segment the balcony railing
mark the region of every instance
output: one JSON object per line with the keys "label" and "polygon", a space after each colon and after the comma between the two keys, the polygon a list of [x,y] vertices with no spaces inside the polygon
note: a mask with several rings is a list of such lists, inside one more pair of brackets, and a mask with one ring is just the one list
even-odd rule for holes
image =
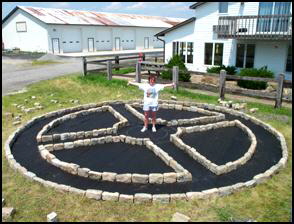
{"label": "balcony railing", "polygon": [[225,38],[248,39],[259,39],[263,40],[267,39],[272,40],[292,40],[292,15],[260,15],[258,16],[225,16],[219,17],[218,24],[219,25],[213,26],[213,31],[218,34],[218,38]]}

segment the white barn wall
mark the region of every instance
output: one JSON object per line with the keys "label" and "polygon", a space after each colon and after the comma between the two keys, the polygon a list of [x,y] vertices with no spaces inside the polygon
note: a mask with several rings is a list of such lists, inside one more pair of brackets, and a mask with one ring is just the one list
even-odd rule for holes
{"label": "white barn wall", "polygon": [[[48,42],[49,42],[48,38],[47,25],[43,23],[29,14],[21,10],[16,10],[16,12],[6,21],[2,25],[2,40],[4,43],[6,49],[11,49],[15,47],[19,48],[23,51],[29,51],[48,52]],[[27,28],[27,32],[16,32],[16,22],[22,22],[25,21]]]}
{"label": "white barn wall", "polygon": [[[153,36],[157,33],[165,29],[166,28],[159,28],[137,27],[116,27],[92,26],[70,25],[48,25],[49,47],[49,51],[52,52],[52,43],[51,38],[59,38],[60,42],[60,49],[62,54],[63,52],[64,44],[62,43],[65,36],[66,31],[73,28],[82,30],[81,31],[82,52],[88,52],[88,38],[94,38],[95,48],[99,50],[114,50],[115,37],[119,37],[121,40],[122,50],[126,50],[131,49],[131,42],[125,42],[127,40],[134,40],[134,45],[137,50],[144,49],[144,37],[149,37],[149,45],[151,49],[155,47],[153,43],[156,43],[158,48],[160,45],[163,49],[163,44],[161,40],[159,44],[153,41],[153,39],[157,39]],[[105,41],[110,40],[110,43]],[[57,31],[53,31],[54,28]],[[100,41],[104,41],[103,43]]]}

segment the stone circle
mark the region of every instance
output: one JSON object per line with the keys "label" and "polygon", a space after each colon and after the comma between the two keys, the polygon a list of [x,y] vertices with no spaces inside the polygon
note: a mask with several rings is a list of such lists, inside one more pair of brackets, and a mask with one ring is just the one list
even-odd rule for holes
{"label": "stone circle", "polygon": [[[106,101],[101,103],[82,105],[52,112],[34,118],[16,130],[7,140],[5,144],[5,154],[11,168],[20,171],[25,177],[61,191],[72,192],[97,200],[105,200],[136,203],[144,203],[148,202],[167,203],[176,200],[186,200],[203,199],[213,196],[222,196],[236,192],[245,187],[252,187],[265,181],[286,165],[288,155],[286,142],[284,136],[272,127],[254,117],[233,109],[214,105],[184,101],[164,100],[159,100],[160,108],[171,111],[185,111],[189,113],[197,112],[202,116],[183,119],[171,119],[157,118],[157,123],[164,128],[168,128],[170,135],[167,140],[155,143],[156,137],[138,137],[130,135],[124,135],[124,130],[138,122],[142,123],[143,114],[136,109],[142,105],[141,100],[132,100],[130,101]],[[141,152],[148,151],[159,161],[174,172],[163,172],[139,173],[135,170],[129,173],[113,172],[106,170],[93,170],[75,163],[61,160],[53,153],[64,152],[83,151],[83,148],[94,147],[114,146],[118,143],[138,148]],[[242,157],[222,165],[217,165],[199,153],[197,146],[188,145],[181,140],[182,135],[196,135],[200,132],[208,132],[225,127],[232,127],[240,129],[247,136],[250,146]],[[40,159],[40,163],[45,164],[47,168],[53,169],[63,175],[75,177],[82,181],[94,183],[88,189],[85,185],[82,189],[76,185],[69,185],[66,181],[54,182],[52,178],[47,178],[39,174],[38,170],[27,165],[17,156],[19,148],[15,143],[23,141],[27,133],[32,132],[36,133],[29,153]],[[64,125],[70,120],[80,119],[94,113],[106,112],[112,114],[118,121],[110,127],[51,134],[49,132],[60,125]],[[201,190],[194,190],[194,185],[202,184],[196,172],[204,172],[210,176],[222,178],[237,175],[240,168],[244,168],[250,162],[255,164],[256,171],[251,171],[254,178],[245,178],[247,181],[232,181],[231,185],[212,184]],[[270,136],[273,144],[269,145],[276,154],[281,154],[276,163],[270,163],[265,171],[259,173],[254,155],[260,151],[265,150],[260,142],[265,140],[260,137],[258,130]],[[200,171],[190,168],[196,166]],[[167,145],[171,148],[166,148],[162,146]],[[159,193],[154,189],[160,189]],[[97,188],[93,187],[96,182]],[[190,165],[185,162],[190,161]],[[37,166],[35,162],[32,166]]]}

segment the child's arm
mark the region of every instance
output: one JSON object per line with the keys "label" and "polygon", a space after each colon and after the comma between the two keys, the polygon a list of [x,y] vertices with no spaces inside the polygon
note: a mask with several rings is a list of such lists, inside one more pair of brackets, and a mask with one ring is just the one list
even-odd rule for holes
{"label": "child's arm", "polygon": [[128,85],[132,85],[137,86],[139,87],[140,83],[132,82],[133,81],[128,81]]}
{"label": "child's arm", "polygon": [[175,85],[175,83],[172,83],[168,84],[161,84],[165,87],[174,87]]}

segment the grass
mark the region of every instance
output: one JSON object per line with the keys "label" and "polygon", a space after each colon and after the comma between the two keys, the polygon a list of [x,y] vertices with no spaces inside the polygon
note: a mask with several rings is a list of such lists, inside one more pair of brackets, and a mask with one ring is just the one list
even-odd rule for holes
{"label": "grass", "polygon": [[[115,79],[108,81],[103,73],[99,75],[91,75],[84,77],[79,74],[74,74],[60,77],[30,85],[27,92],[2,97],[2,196],[6,202],[5,206],[16,208],[16,214],[7,221],[28,222],[46,221],[46,215],[55,210],[60,221],[111,221],[115,222],[130,221],[148,221],[165,222],[170,221],[174,212],[179,212],[190,217],[192,221],[212,221],[255,220],[265,222],[288,222],[290,218],[292,191],[292,114],[289,108],[274,109],[273,106],[256,103],[248,103],[248,107],[256,107],[260,109],[253,115],[270,124],[285,136],[289,152],[289,157],[286,167],[264,183],[241,191],[228,196],[212,198],[207,200],[181,201],[168,204],[132,204],[98,201],[93,200],[74,194],[62,193],[33,181],[28,180],[18,172],[11,169],[4,155],[4,144],[9,135],[17,128],[12,125],[12,118],[8,118],[4,113],[22,114],[22,124],[34,117],[58,109],[71,107],[77,105],[70,102],[71,98],[80,100],[80,104],[84,104],[109,100],[143,99],[143,93],[136,87],[127,85],[127,81]],[[216,104],[218,97],[194,93],[180,89],[177,93],[170,89],[166,89],[160,93],[160,99],[169,99],[173,95],[182,100]],[[36,102],[42,103],[44,109],[28,114],[24,114],[12,104],[23,104],[26,108],[33,107]],[[58,104],[50,103],[51,99],[58,99]],[[37,99],[31,99],[33,95]]]}
{"label": "grass", "polygon": [[50,60],[43,60],[37,61],[39,60],[33,60],[32,63],[33,66],[41,65],[45,65],[52,64],[63,63],[61,62]]}

